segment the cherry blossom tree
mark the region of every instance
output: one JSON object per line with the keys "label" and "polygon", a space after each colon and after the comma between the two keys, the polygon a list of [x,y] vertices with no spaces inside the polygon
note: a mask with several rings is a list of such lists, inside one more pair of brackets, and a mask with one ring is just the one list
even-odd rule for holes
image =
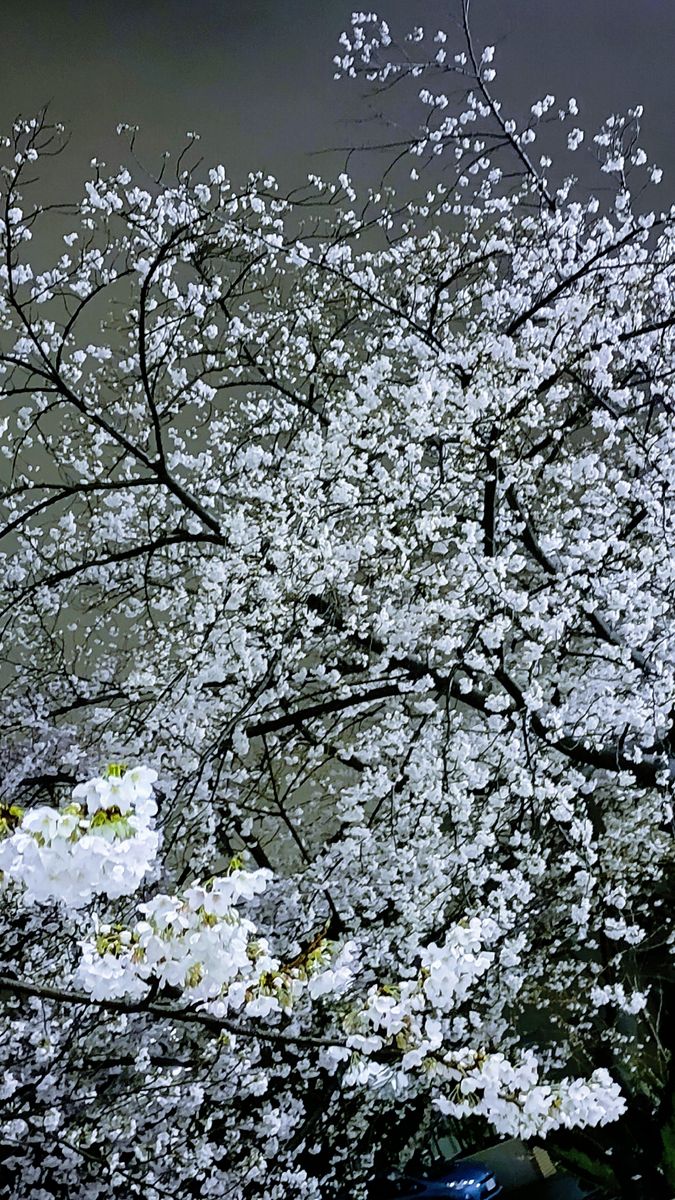
{"label": "cherry blossom tree", "polygon": [[[475,50],[465,5],[463,35],[415,30],[399,49],[375,14],[357,13],[335,63],[338,76],[361,76],[377,96],[417,95],[422,123],[397,132],[402,170],[420,194],[405,203],[390,184],[359,194],[346,172],[286,196],[262,173],[236,186],[223,169],[192,166],[193,134],[172,176],[146,174],[134,159],[134,131],[126,129],[132,166],[110,171],[96,160],[79,202],[48,204],[41,170],[61,147],[61,130],[42,117],[19,121],[3,144],[0,387],[2,395],[2,766],[2,1186],[7,1197],[329,1196],[418,1151],[441,1125],[544,1140],[629,1196],[670,1196],[675,1174],[674,1078],[667,1033],[673,1017],[672,806],[675,646],[673,294],[675,212],[649,201],[660,175],[639,145],[639,108],[583,138],[574,101],[539,100],[521,124],[506,116],[494,90],[494,50]],[[589,144],[598,160],[595,191],[577,182],[573,155]]]}

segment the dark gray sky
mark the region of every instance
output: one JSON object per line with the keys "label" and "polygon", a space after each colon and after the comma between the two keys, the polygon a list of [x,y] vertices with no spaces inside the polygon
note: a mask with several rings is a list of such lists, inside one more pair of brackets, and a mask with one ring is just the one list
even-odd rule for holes
{"label": "dark gray sky", "polygon": [[[304,157],[309,150],[358,139],[358,133],[343,122],[358,111],[357,87],[333,82],[331,61],[339,32],[348,25],[353,0],[2,0],[2,78],[0,82],[0,125],[4,131],[18,112],[28,114],[49,100],[55,118],[63,120],[72,131],[70,159],[73,174],[80,177],[94,154],[115,166],[123,156],[113,130],[118,120],[141,124],[141,156],[152,165],[163,148],[177,150],[187,129],[202,133],[201,149],[208,162],[223,161],[236,178],[249,169],[273,170],[285,181],[296,181],[299,170],[322,168]],[[645,107],[644,144],[666,169],[675,162],[673,129],[675,0],[473,0],[473,18],[478,40],[496,42],[504,96],[520,111],[548,90],[561,99],[574,94],[592,121],[640,101]],[[395,32],[419,23],[449,28],[454,0],[384,0],[376,6]]]}

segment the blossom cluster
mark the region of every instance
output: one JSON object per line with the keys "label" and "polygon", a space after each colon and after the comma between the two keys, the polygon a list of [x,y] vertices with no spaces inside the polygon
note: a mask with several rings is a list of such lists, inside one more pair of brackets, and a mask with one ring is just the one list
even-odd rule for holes
{"label": "blossom cluster", "polygon": [[543,1079],[537,1057],[530,1051],[524,1051],[514,1062],[501,1052],[467,1052],[446,1056],[443,1075],[455,1085],[444,1089],[433,1101],[441,1113],[461,1118],[469,1114],[486,1117],[499,1133],[523,1138],[544,1137],[554,1129],[582,1126],[601,1126],[616,1120],[626,1111],[626,1103],[618,1084],[604,1068],[596,1069],[587,1079],[566,1077],[553,1082]]}
{"label": "blossom cluster", "polygon": [[113,766],[106,775],[88,780],[73,789],[71,802],[59,809],[45,805],[29,809],[17,818],[10,835],[0,841],[0,870],[7,879],[22,885],[25,901],[45,904],[59,902],[71,908],[86,906],[98,895],[113,899],[133,894],[152,868],[159,847],[159,836],[155,826],[156,805],[152,794],[158,773],[146,767],[123,770]]}
{"label": "blossom cluster", "polygon": [[159,894],[138,906],[140,917],[130,926],[96,922],[95,937],[82,943],[82,956],[75,978],[96,1001],[146,995],[149,984],[180,993],[182,1001],[198,1005],[220,1019],[233,1011],[248,1017],[260,1017],[291,1010],[295,1001],[307,988],[311,997],[342,992],[353,979],[352,954],[348,945],[334,962],[324,938],[289,964],[281,961],[250,919],[242,914],[239,904],[263,894],[271,875],[266,869],[248,871],[234,865],[228,874],[185,889],[180,895]]}
{"label": "blossom cluster", "polygon": [[[617,1119],[626,1108],[618,1083],[604,1070],[595,1071],[586,1079],[554,1078],[534,1051],[506,1053],[468,1044],[469,1025],[461,1018],[463,1000],[471,999],[477,982],[493,965],[497,956],[485,943],[496,935],[494,922],[475,918],[451,928],[442,947],[432,944],[421,953],[421,968],[415,977],[384,986],[372,986],[362,1007],[353,1006],[344,1021],[346,1051],[334,1048],[323,1053],[327,1068],[333,1070],[348,1060],[344,1081],[347,1086],[366,1086],[399,1094],[417,1090],[422,1083],[431,1087],[436,1107],[444,1114],[458,1119],[484,1115],[501,1134],[522,1137],[542,1136],[559,1127],[602,1125]],[[387,1062],[379,1061],[378,1053],[387,1049]]]}

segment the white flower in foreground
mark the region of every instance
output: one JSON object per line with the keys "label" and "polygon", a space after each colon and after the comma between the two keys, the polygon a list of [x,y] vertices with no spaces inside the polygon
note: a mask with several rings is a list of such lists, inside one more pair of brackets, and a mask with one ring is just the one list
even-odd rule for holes
{"label": "white flower in foreground", "polygon": [[424,953],[422,963],[425,973],[424,992],[430,1004],[441,1011],[451,1010],[465,997],[476,979],[488,970],[494,959],[494,954],[483,948],[484,935],[480,920],[474,919],[467,925],[456,924],[449,931],[443,946],[431,944]]}
{"label": "white flower in foreground", "polygon": [[435,1105],[442,1113],[459,1118],[474,1115],[487,1117],[497,1132],[505,1135],[526,1138],[545,1135],[555,1129],[602,1125],[618,1119],[627,1106],[618,1085],[605,1070],[599,1069],[586,1079],[564,1079],[553,1082],[541,1077],[541,1067],[534,1054],[528,1050],[514,1063],[501,1053],[488,1054],[465,1051],[446,1057],[449,1077],[456,1085],[435,1098]]}
{"label": "white flower in foreground", "polygon": [[[77,974],[79,982],[96,998],[134,997],[145,992],[151,981],[173,989],[180,989],[189,1002],[218,1000],[224,1012],[278,991],[272,984],[280,962],[270,955],[266,941],[257,936],[256,926],[235,907],[241,896],[251,897],[263,891],[271,874],[267,871],[246,872],[237,868],[231,874],[185,890],[181,895],[157,894],[153,899],[138,906],[139,917],[129,929],[100,927],[94,940],[82,943],[83,955]],[[270,1010],[270,1005],[260,1003],[255,1011],[257,1015]],[[271,1008],[280,1008],[277,1000]]]}
{"label": "white flower in foreground", "polygon": [[95,925],[95,937],[82,943],[82,956],[75,978],[96,999],[137,998],[152,984],[181,991],[184,1002],[204,1004],[216,1018],[231,1012],[261,1018],[289,1010],[304,992],[312,1001],[320,996],[342,994],[354,977],[355,946],[348,942],[333,960],[323,938],[287,965],[271,952],[267,940],[260,935],[255,924],[239,910],[238,904],[263,892],[272,874],[267,870],[246,871],[235,865],[229,874],[191,887],[178,895],[159,894],[138,906],[139,917],[130,927]]}
{"label": "white flower in foreground", "polygon": [[61,811],[46,805],[28,811],[11,835],[0,843],[0,871],[24,887],[27,902],[50,903],[58,900],[75,909],[86,905],[98,894],[113,899],[134,893],[149,871],[157,855],[160,837],[154,828],[156,806],[152,797],[152,786],[157,778],[156,772],[142,767],[124,773],[121,768],[111,768],[109,776],[89,780],[73,789],[73,801]]}
{"label": "white flower in foreground", "polygon": [[90,779],[76,786],[72,794],[74,803],[83,804],[91,815],[100,810],[108,810],[116,808],[123,814],[132,812],[147,819],[155,816],[157,809],[153,797],[153,786],[158,777],[155,770],[142,766],[130,769],[111,767],[107,775]]}

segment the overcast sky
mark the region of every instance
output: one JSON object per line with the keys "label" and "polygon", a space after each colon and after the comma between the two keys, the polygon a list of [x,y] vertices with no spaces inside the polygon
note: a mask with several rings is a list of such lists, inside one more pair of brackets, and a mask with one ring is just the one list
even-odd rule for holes
{"label": "overcast sky", "polygon": [[[149,165],[163,149],[177,150],[187,129],[202,133],[201,149],[209,162],[223,161],[236,178],[250,169],[272,170],[286,181],[320,165],[306,160],[306,152],[357,138],[344,119],[359,112],[356,88],[333,81],[331,60],[340,31],[347,26],[354,1],[331,0],[2,0],[3,61],[0,88],[0,123],[5,129],[17,113],[29,114],[49,100],[53,114],[72,130],[70,161],[74,175],[80,176],[94,154],[115,166],[122,156],[113,130],[119,121],[141,124],[142,156]],[[667,170],[674,161],[673,130],[675,0],[473,0],[473,19],[478,40],[496,42],[503,92],[511,106],[521,110],[549,90],[559,98],[575,95],[592,120],[641,101],[645,105],[644,144]],[[384,0],[378,10],[396,32],[417,23],[449,28],[454,0]]]}

